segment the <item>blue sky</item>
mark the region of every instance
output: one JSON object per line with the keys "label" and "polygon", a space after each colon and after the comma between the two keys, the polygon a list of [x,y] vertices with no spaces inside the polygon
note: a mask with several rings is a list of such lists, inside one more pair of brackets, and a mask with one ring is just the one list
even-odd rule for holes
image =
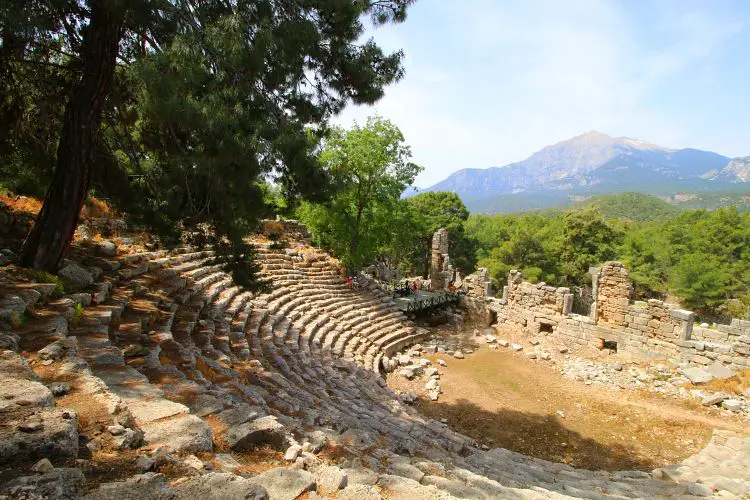
{"label": "blue sky", "polygon": [[404,24],[376,28],[369,33],[387,50],[404,49],[406,77],[386,90],[386,96],[373,107],[349,107],[335,120],[345,127],[376,113],[399,125],[413,151],[413,160],[426,168],[415,184],[426,188],[460,168],[487,168],[521,160],[542,147],[594,129],[610,135],[642,138],[669,148],[691,147],[710,150],[729,156],[750,156],[750,0],[462,0],[417,0]]}

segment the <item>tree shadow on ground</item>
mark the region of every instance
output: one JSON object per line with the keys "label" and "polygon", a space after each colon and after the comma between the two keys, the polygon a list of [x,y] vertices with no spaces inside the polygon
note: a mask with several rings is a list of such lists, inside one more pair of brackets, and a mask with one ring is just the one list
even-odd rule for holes
{"label": "tree shadow on ground", "polygon": [[421,401],[418,405],[420,412],[437,420],[444,418],[452,429],[471,437],[479,443],[493,448],[498,447],[503,448],[533,457],[591,470],[650,470],[660,466],[653,458],[640,454],[632,446],[602,443],[565,427],[558,415],[544,415],[504,409],[493,412],[488,411],[465,399],[460,399],[455,403]]}

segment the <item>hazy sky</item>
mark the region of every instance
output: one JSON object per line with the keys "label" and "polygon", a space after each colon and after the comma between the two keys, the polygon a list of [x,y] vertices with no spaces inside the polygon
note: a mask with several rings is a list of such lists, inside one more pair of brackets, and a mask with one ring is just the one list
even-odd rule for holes
{"label": "hazy sky", "polygon": [[417,0],[404,24],[373,29],[372,35],[383,48],[405,50],[406,78],[387,89],[385,97],[373,107],[349,107],[336,120],[345,127],[376,113],[398,124],[412,148],[415,161],[426,168],[415,184],[426,188],[460,168],[487,168],[521,160],[542,147],[594,129],[611,135],[641,138],[668,147],[691,147],[710,150],[729,156],[750,156],[750,0],[579,0]]}

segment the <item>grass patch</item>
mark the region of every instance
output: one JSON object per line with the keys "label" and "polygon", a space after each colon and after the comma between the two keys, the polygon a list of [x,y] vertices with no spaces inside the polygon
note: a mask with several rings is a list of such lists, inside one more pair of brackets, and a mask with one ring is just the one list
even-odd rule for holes
{"label": "grass patch", "polygon": [[12,328],[15,329],[21,328],[29,319],[26,313],[13,312],[11,315],[10,322]]}
{"label": "grass patch", "polygon": [[741,396],[743,389],[750,387],[750,370],[743,370],[732,377],[727,379],[714,379],[710,382],[701,386],[701,389],[716,392],[724,392]]}
{"label": "grass patch", "polygon": [[71,325],[75,326],[79,324],[82,320],[84,316],[84,308],[82,304],[76,303],[74,307],[74,313],[69,322]]}
{"label": "grass patch", "polygon": [[65,295],[65,288],[61,279],[57,276],[46,271],[37,269],[24,269],[24,274],[28,277],[36,282],[43,283],[53,283],[56,285],[54,290],[50,295],[51,298],[59,298]]}

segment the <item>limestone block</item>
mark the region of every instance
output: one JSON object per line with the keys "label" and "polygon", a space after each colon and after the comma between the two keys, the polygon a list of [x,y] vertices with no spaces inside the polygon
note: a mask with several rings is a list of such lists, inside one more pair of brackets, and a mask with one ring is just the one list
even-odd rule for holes
{"label": "limestone block", "polygon": [[145,441],[150,444],[161,444],[173,451],[184,451],[193,453],[212,450],[212,432],[210,426],[195,415],[181,414],[167,419],[155,421],[143,426],[144,436]]}
{"label": "limestone block", "polygon": [[0,428],[0,463],[22,459],[31,459],[47,457],[78,457],[78,442],[77,419],[76,413],[71,410],[63,408],[41,408],[28,411],[15,411],[3,415],[4,424]]}
{"label": "limestone block", "polygon": [[706,367],[705,371],[712,375],[713,377],[721,380],[730,378],[735,375],[733,371],[729,368],[723,365],[719,364],[713,364]]}
{"label": "limestone block", "polygon": [[[17,477],[5,484],[0,492],[0,497],[7,498],[37,498],[69,500],[80,498],[85,481],[85,477],[79,468],[62,468],[56,469],[52,469],[41,474]],[[5,497],[4,493],[11,493],[9,497]]]}
{"label": "limestone block", "polygon": [[694,384],[703,384],[708,383],[714,378],[712,374],[706,370],[701,368],[693,367],[682,369],[681,373],[686,377]]}
{"label": "limestone block", "polygon": [[263,444],[268,444],[283,452],[287,443],[287,439],[284,426],[273,416],[267,416],[256,420],[231,427],[227,432],[225,438],[230,447],[236,451],[242,451],[250,449]]}
{"label": "limestone block", "polygon": [[694,322],[695,315],[692,311],[679,309],[670,309],[668,312],[671,317],[675,318],[680,320]]}
{"label": "limestone block", "polygon": [[[282,468],[275,468],[251,478],[250,482],[260,485],[267,491],[268,497],[274,500],[293,500],[297,498],[307,491],[313,491],[315,486],[315,476],[309,472],[301,470]],[[234,496],[229,498],[247,498]]]}
{"label": "limestone block", "polygon": [[71,262],[67,265],[58,271],[58,275],[66,284],[81,288],[89,286],[94,282],[94,278],[91,272],[76,263]]}
{"label": "limestone block", "polygon": [[193,500],[203,498],[209,498],[219,500],[247,499],[252,500],[264,500],[277,497],[269,497],[269,493],[264,486],[255,481],[256,477],[248,479],[230,473],[214,472],[191,478],[176,487],[178,499]]}

